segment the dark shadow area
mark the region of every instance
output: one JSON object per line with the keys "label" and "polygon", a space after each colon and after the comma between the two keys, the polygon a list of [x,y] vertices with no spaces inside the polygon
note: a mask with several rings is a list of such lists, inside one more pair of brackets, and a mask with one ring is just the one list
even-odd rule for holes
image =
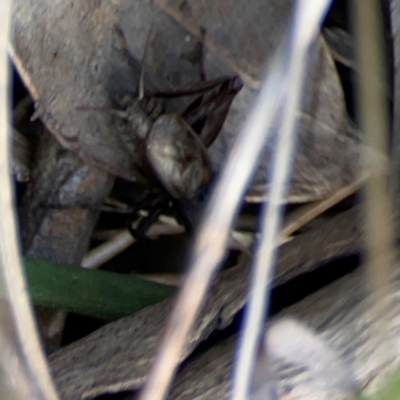
{"label": "dark shadow area", "polygon": [[73,313],[68,313],[66,320],[65,326],[61,343],[61,346],[65,346],[71,343],[76,341],[98,329],[109,322],[104,320],[92,317],[86,316],[81,315]]}

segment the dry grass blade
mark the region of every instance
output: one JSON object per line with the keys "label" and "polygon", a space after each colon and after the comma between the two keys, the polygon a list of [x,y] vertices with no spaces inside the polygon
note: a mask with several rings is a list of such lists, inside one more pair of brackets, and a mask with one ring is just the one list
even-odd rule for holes
{"label": "dry grass blade", "polygon": [[[5,368],[11,368],[14,364],[6,364],[12,361],[26,365],[26,375],[19,367],[17,377],[13,377],[23,386],[30,388],[30,398],[43,400],[58,399],[40,346],[31,308],[29,303],[19,254],[11,176],[9,169],[10,159],[9,100],[9,62],[7,54],[7,47],[11,16],[11,0],[5,0],[0,3],[0,14],[2,18],[2,24],[0,24],[0,111],[0,188],[0,207],[2,211],[2,217],[0,223],[0,261],[1,273],[5,289],[2,313],[7,313],[5,305],[7,301],[16,334],[17,345],[19,349],[15,348],[15,353],[20,355],[21,359],[12,360],[2,357],[2,362]],[[3,325],[0,329],[5,330],[11,328]]]}
{"label": "dry grass blade", "polygon": [[331,196],[326,199],[308,204],[306,204],[289,214],[285,223],[280,232],[280,236],[284,242],[286,237],[291,235],[299,229],[334,206],[355,193],[364,186],[370,175],[365,173],[361,178],[342,188],[337,191]]}
{"label": "dry grass blade", "polygon": [[[358,108],[361,127],[364,132],[367,145],[382,154],[386,154],[388,149],[389,127],[388,113],[385,96],[386,82],[384,70],[385,62],[383,51],[383,29],[380,16],[379,3],[374,0],[362,1],[356,0],[354,10],[359,70]],[[370,281],[372,285],[371,290],[379,290],[390,282],[390,270],[392,266],[393,248],[392,249],[393,236],[392,217],[387,185],[387,174],[380,174],[371,179],[366,187],[367,248],[369,264]]]}
{"label": "dry grass blade", "polygon": [[308,51],[318,33],[320,25],[330,4],[329,0],[324,2],[320,2],[318,7],[310,8],[310,1],[299,1],[296,6],[287,48],[287,66],[286,94],[285,105],[282,115],[282,126],[278,136],[275,155],[272,167],[272,175],[270,199],[263,214],[261,239],[260,244],[256,252],[251,283],[247,315],[246,315],[244,332],[241,338],[233,382],[232,400],[244,400],[248,399],[258,344],[258,340],[263,323],[265,311],[268,307],[265,294],[273,275],[273,268],[276,258],[276,250],[277,234],[282,223],[282,216],[281,207],[285,200],[293,162],[293,155],[297,122],[297,111],[300,106],[302,91],[302,85],[305,78]]}
{"label": "dry grass blade", "polygon": [[[389,116],[386,96],[386,81],[384,52],[382,15],[379,2],[375,0],[355,0],[354,5],[354,21],[356,37],[356,48],[359,73],[358,98],[358,111],[361,128],[364,132],[367,145],[382,154],[387,154],[389,133]],[[388,191],[388,171],[386,173],[372,177],[366,186],[365,193],[365,198],[367,277],[370,292],[377,294],[376,304],[370,309],[375,322],[372,327],[376,342],[376,346],[380,349],[380,357],[387,360],[391,346],[386,339],[386,333],[389,328],[390,307],[383,298],[387,293],[391,278],[391,270],[393,266],[394,256],[393,248],[394,240],[393,216],[390,197]]]}

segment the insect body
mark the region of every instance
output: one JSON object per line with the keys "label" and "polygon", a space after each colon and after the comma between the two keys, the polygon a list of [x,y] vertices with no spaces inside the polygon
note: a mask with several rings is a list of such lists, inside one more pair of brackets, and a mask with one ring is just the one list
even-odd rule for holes
{"label": "insect body", "polygon": [[[210,181],[213,174],[206,147],[212,143],[220,129],[234,95],[240,89],[240,82],[235,78],[227,78],[216,83],[215,93],[210,93],[197,99],[183,112],[183,116],[176,113],[163,113],[162,108],[153,96],[149,98],[145,96],[140,100],[133,95],[127,94],[122,95],[116,102],[116,108],[112,112],[120,121],[120,136],[135,162],[140,173],[142,182],[150,191],[136,207],[141,208],[143,204],[151,210],[150,217],[139,230],[143,233],[143,226],[147,229],[161,212],[165,213],[167,206],[188,228],[188,221],[177,206],[175,200],[181,201],[193,198]],[[194,126],[201,126],[197,132],[189,125],[186,119]],[[211,120],[212,124],[208,123],[207,119]],[[215,109],[219,118],[214,114]]]}
{"label": "insect body", "polygon": [[[243,85],[238,78],[219,78],[213,81],[201,82],[193,86],[167,92],[161,92],[145,93],[143,86],[143,71],[142,69],[137,94],[127,93],[118,96],[112,110],[101,108],[101,110],[109,112],[116,117],[120,137],[129,152],[138,171],[138,180],[148,187],[156,186],[154,182],[161,184],[163,196],[167,198],[167,202],[156,201],[159,213],[160,204],[171,204],[171,200],[183,200],[192,198],[209,182],[212,176],[211,164],[207,154],[207,146],[211,145],[221,128],[233,99]],[[189,95],[198,95],[196,99],[183,111],[182,115],[175,113],[164,113],[161,105],[155,98],[160,97],[168,98]],[[121,41],[124,53],[130,65],[134,64],[127,48],[125,37],[120,29],[115,29]]]}
{"label": "insect body", "polygon": [[[242,86],[241,81],[236,77],[228,77],[200,83],[192,87],[165,93],[155,93],[149,96],[144,94],[141,99],[132,94],[122,94],[117,100],[112,113],[125,122],[120,128],[120,136],[138,167],[143,170],[147,170],[146,176],[153,172],[165,189],[175,198],[192,198],[210,179],[212,174],[206,148],[211,145],[218,134],[221,128],[233,99]],[[189,95],[200,92],[200,95],[180,115],[175,113],[165,113],[155,97],[171,97]]]}
{"label": "insect body", "polygon": [[162,114],[155,122],[149,132],[146,142],[146,157],[158,179],[169,193],[175,198],[179,199],[192,197],[211,179],[211,166],[206,152],[206,148],[192,128],[186,123],[180,115],[176,114]]}

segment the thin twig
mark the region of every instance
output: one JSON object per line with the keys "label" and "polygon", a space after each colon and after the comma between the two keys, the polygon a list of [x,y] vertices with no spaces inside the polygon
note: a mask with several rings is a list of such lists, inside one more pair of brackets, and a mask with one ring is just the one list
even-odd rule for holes
{"label": "thin twig", "polygon": [[[352,195],[364,186],[373,173],[376,173],[376,170],[364,173],[360,178],[348,185],[336,191],[329,197],[314,203],[304,205],[289,215],[284,225],[279,234],[279,236],[283,238],[291,235],[306,224],[325,212],[343,200]],[[379,172],[380,166],[376,165]]]}
{"label": "thin twig", "polygon": [[[135,238],[131,234],[127,228],[117,233],[114,237],[102,244],[94,248],[87,253],[83,259],[81,267],[89,269],[96,269],[128,248],[136,242]],[[150,227],[145,234],[145,236],[151,239],[155,239],[162,235],[176,235],[184,233],[184,227],[178,224],[175,219],[164,215],[161,215],[156,223],[150,226]]]}
{"label": "thin twig", "polygon": [[[144,50],[142,58],[140,70],[140,74],[138,86],[138,99],[139,101],[143,100],[143,99],[145,95],[145,85],[144,80],[145,66],[149,49],[153,34],[153,26],[151,26],[146,39]],[[126,51],[128,51],[127,48]]]}
{"label": "thin twig", "polygon": [[128,248],[136,242],[135,238],[131,234],[127,228],[120,233],[111,239],[87,252],[83,259],[81,263],[82,268],[90,269],[94,269],[98,268],[102,265],[116,256]]}

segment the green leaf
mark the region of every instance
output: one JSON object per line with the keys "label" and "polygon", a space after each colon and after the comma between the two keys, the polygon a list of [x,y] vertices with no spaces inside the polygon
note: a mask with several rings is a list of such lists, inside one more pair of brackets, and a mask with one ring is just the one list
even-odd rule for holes
{"label": "green leaf", "polygon": [[152,282],[133,276],[98,270],[88,270],[75,266],[29,258],[25,258],[24,263],[32,301],[36,305],[65,310],[110,320],[117,319],[166,299],[175,293],[176,288]]}

